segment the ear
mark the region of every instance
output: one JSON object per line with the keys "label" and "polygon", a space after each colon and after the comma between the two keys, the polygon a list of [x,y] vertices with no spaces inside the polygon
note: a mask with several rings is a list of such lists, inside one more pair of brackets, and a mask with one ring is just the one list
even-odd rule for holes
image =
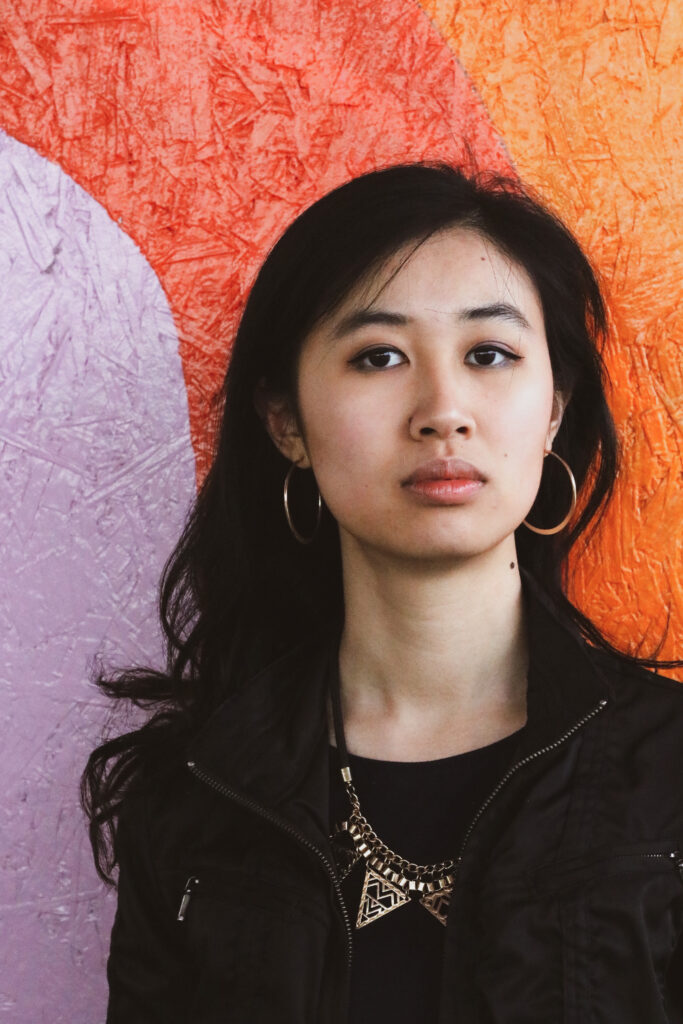
{"label": "ear", "polygon": [[546,448],[550,450],[556,435],[560,427],[565,410],[572,395],[555,389],[553,397],[552,411],[546,441]]}
{"label": "ear", "polygon": [[290,401],[286,395],[273,392],[267,385],[263,376],[254,389],[253,400],[256,411],[263,423],[264,427],[276,446],[285,457],[302,468],[307,468],[311,465],[306,446]]}

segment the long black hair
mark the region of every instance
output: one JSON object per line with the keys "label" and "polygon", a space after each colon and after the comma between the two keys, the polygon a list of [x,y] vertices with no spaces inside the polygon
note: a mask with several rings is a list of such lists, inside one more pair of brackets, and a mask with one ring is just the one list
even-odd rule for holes
{"label": "long black hair", "polygon": [[[579,512],[565,532],[542,537],[520,526],[516,534],[518,560],[593,644],[615,651],[599,629],[566,598],[567,553],[580,538],[585,541],[597,524],[613,489],[618,467],[617,436],[606,398],[608,382],[601,353],[607,333],[606,309],[595,272],[568,228],[517,180],[462,171],[442,163],[416,163],[388,167],[353,179],[313,203],[287,229],[269,253],[252,286],[234,340],[218,404],[214,456],[177,545],[166,564],[160,582],[160,616],[166,642],[166,672],[138,667],[95,677],[101,692],[153,711],[146,723],[136,730],[109,739],[92,752],[83,775],[81,792],[98,871],[108,881],[115,863],[111,843],[123,794],[145,769],[170,757],[227,694],[234,681],[324,628],[343,613],[341,560],[337,524],[325,506],[314,544],[299,545],[287,526],[282,503],[283,482],[290,464],[272,442],[254,405],[258,383],[288,398],[296,411],[296,367],[302,340],[364,279],[408,243],[418,244],[436,231],[457,225],[474,229],[527,271],[540,296],[555,388],[571,396],[552,448],[572,467],[580,493]],[[569,498],[561,477],[553,481],[548,458],[539,492],[528,518],[536,524],[553,524],[563,519]],[[312,472],[296,471],[292,510],[298,524],[310,517],[317,495]],[[632,661],[651,666],[674,664],[632,656]]]}

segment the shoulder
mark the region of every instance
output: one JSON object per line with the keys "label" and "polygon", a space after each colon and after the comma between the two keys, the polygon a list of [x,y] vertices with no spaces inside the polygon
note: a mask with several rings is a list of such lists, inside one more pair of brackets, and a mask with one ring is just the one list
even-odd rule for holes
{"label": "shoulder", "polygon": [[678,765],[683,772],[683,683],[662,673],[645,667],[607,651],[589,647],[589,656],[595,666],[607,681],[612,695],[610,719],[612,723],[615,741],[632,751],[646,749],[654,760],[670,759],[672,766]]}
{"label": "shoulder", "polygon": [[608,702],[601,725],[602,733],[600,784],[603,797],[610,806],[610,813],[618,807],[632,835],[683,837],[683,795],[677,782],[683,775],[683,684],[666,675],[604,651],[590,648],[590,657],[609,683],[612,696]]}
{"label": "shoulder", "polygon": [[200,817],[214,813],[217,798],[207,787],[201,786],[188,770],[183,749],[175,749],[162,754],[151,764],[143,766],[127,788],[121,801],[116,827],[114,848],[117,862],[149,856],[156,861],[159,853],[176,836],[180,835]]}
{"label": "shoulder", "polygon": [[620,693],[639,693],[645,698],[669,700],[675,705],[683,701],[683,683],[667,675],[641,665],[629,659],[599,648],[587,645],[587,649],[590,659]]}
{"label": "shoulder", "polygon": [[122,797],[117,818],[116,837],[117,860],[131,842],[137,845],[146,841],[150,828],[150,818],[153,830],[165,809],[169,809],[176,804],[187,782],[178,758],[173,755],[153,765],[141,765],[135,775],[130,781]]}

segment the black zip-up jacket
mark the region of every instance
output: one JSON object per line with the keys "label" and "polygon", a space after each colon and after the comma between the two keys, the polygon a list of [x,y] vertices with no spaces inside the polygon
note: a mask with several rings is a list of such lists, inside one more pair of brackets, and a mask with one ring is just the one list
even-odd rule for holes
{"label": "black zip-up jacket", "polygon": [[[587,645],[552,610],[536,586],[524,576],[531,650],[526,720],[509,767],[470,823],[460,849],[445,939],[439,1024],[683,1024],[683,687],[678,682],[626,664]],[[348,982],[353,965],[353,925],[343,901],[329,842],[329,752],[325,702],[331,642],[321,638],[285,654],[235,688],[193,740],[182,763],[126,799],[116,840],[120,866],[118,906],[111,938],[109,1024],[347,1024]]]}

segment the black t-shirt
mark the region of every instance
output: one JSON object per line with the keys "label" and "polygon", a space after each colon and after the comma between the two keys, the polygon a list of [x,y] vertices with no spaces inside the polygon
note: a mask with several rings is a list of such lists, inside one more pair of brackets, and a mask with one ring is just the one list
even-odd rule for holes
{"label": "black t-shirt", "polygon": [[[361,810],[381,840],[394,851],[412,862],[426,864],[456,857],[466,828],[508,767],[513,748],[520,731],[484,747],[438,760],[417,762],[387,762],[349,754],[349,762]],[[352,923],[354,943],[351,983],[349,1024],[375,1024],[379,1021],[390,1021],[394,1024],[434,1024],[437,1020],[445,927],[415,898],[357,930],[356,922],[366,864],[362,858],[342,883],[342,891]],[[338,749],[330,744],[331,827],[349,816],[349,803],[340,777]]]}

